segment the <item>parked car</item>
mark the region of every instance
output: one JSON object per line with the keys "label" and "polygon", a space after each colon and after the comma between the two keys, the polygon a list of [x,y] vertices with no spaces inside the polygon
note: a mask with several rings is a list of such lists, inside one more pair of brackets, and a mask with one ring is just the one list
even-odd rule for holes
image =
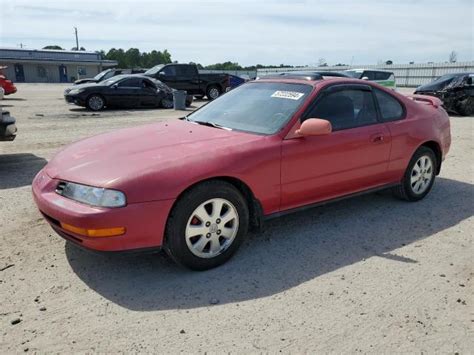
{"label": "parked car", "polygon": [[103,81],[111,78],[118,75],[131,74],[138,74],[143,73],[147,70],[143,69],[120,69],[114,68],[112,69],[107,69],[97,74],[95,77],[91,78],[87,78],[79,79],[74,82],[75,85],[78,85],[86,83],[95,83]]}
{"label": "parked car", "polygon": [[[98,111],[108,107],[119,107],[123,108],[140,107],[154,107],[173,108],[173,100],[172,89],[165,85],[159,81],[143,75],[118,75],[102,82],[77,85],[65,90],[64,95],[66,102],[82,106],[94,111]],[[186,100],[186,105],[190,107],[193,97],[189,95]]]}
{"label": "parked car", "polygon": [[12,141],[16,138],[17,128],[15,123],[16,121],[14,117],[10,116],[10,114],[8,111],[4,111],[0,107],[0,141]]}
{"label": "parked car", "polygon": [[144,75],[152,77],[161,81],[170,87],[174,89],[187,91],[188,94],[201,98],[207,96],[208,99],[213,100],[220,96],[221,94],[226,92],[230,84],[228,74],[203,74],[199,72],[195,64],[160,64],[146,71]]}
{"label": "parked car", "polygon": [[0,66],[0,87],[3,88],[4,92],[4,95],[9,95],[17,92],[17,89],[13,82],[6,77],[2,70],[7,68],[7,66]]}
{"label": "parked car", "polygon": [[380,70],[368,69],[351,69],[344,72],[354,78],[366,80],[373,81],[381,85],[394,90],[396,89],[396,81],[395,76],[393,72]]}
{"label": "parked car", "polygon": [[434,96],[440,98],[443,102],[444,107],[451,112],[466,116],[474,115],[474,86],[473,82],[474,78],[474,73],[454,73],[452,74],[447,74],[440,77],[430,83],[420,86],[416,89],[415,94],[420,94]]}
{"label": "parked car", "polygon": [[61,150],[33,180],[33,195],[39,209],[55,231],[67,240],[79,246],[99,251],[150,250],[162,247],[176,261],[192,269],[203,270],[218,266],[230,258],[242,243],[249,227],[258,228],[267,219],[364,192],[392,188],[397,197],[410,201],[422,200],[430,191],[451,143],[449,117],[437,98],[426,96],[406,97],[372,82],[343,78],[315,80],[281,78],[249,82],[238,87],[181,119],[115,131],[79,141]]}

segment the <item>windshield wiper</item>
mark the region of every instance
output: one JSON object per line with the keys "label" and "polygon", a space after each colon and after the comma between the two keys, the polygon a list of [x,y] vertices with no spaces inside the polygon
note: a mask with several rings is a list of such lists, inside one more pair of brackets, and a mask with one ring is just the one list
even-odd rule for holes
{"label": "windshield wiper", "polygon": [[231,131],[233,129],[226,127],[225,127],[217,123],[212,122],[208,121],[201,121],[189,120],[186,116],[185,118],[186,120],[190,122],[198,124],[212,127],[222,129]]}

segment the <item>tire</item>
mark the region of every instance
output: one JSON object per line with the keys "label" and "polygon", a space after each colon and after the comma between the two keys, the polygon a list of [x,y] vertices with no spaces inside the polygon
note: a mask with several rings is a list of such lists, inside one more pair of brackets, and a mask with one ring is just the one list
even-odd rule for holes
{"label": "tire", "polygon": [[186,99],[185,104],[186,107],[190,107],[191,106],[193,102],[193,98],[195,98],[191,95],[187,95]]}
{"label": "tire", "polygon": [[468,97],[463,100],[459,101],[456,105],[456,110],[460,115],[465,116],[470,116],[474,115],[474,97]]}
{"label": "tire", "polygon": [[221,89],[216,85],[212,85],[208,87],[206,91],[206,95],[210,101],[215,99],[221,95]]}
{"label": "tire", "polygon": [[393,189],[394,195],[401,199],[412,202],[422,200],[430,191],[434,183],[436,175],[437,160],[434,152],[429,148],[421,146],[414,154],[408,165],[401,184]]}
{"label": "tire", "polygon": [[99,111],[105,108],[105,99],[100,95],[96,94],[92,94],[87,98],[86,103],[86,107],[90,110],[95,111]]}
{"label": "tire", "polygon": [[[164,249],[174,261],[190,269],[199,271],[211,269],[225,263],[237,250],[242,243],[248,231],[249,219],[249,213],[247,204],[244,198],[234,186],[224,181],[209,181],[196,186],[184,194],[177,202],[168,218],[165,236]],[[216,212],[220,205],[220,213]]]}
{"label": "tire", "polygon": [[167,97],[166,97],[162,99],[160,104],[161,106],[162,107],[166,109],[172,109],[174,106],[173,99],[171,99]]}

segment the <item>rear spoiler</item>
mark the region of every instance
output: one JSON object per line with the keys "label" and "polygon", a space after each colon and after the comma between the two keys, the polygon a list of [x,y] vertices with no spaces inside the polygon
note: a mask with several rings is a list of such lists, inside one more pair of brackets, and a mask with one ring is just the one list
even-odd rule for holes
{"label": "rear spoiler", "polygon": [[426,95],[422,95],[414,94],[412,95],[407,95],[405,96],[415,101],[416,101],[429,105],[433,106],[435,108],[442,106],[442,101],[436,97]]}

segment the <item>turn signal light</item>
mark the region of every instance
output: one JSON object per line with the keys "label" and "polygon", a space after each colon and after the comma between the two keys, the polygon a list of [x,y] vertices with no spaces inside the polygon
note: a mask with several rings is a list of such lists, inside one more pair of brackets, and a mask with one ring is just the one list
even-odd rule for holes
{"label": "turn signal light", "polygon": [[61,222],[61,226],[64,230],[80,235],[88,237],[110,237],[124,235],[126,230],[125,227],[119,227],[99,229],[89,229],[78,227],[68,224]]}

